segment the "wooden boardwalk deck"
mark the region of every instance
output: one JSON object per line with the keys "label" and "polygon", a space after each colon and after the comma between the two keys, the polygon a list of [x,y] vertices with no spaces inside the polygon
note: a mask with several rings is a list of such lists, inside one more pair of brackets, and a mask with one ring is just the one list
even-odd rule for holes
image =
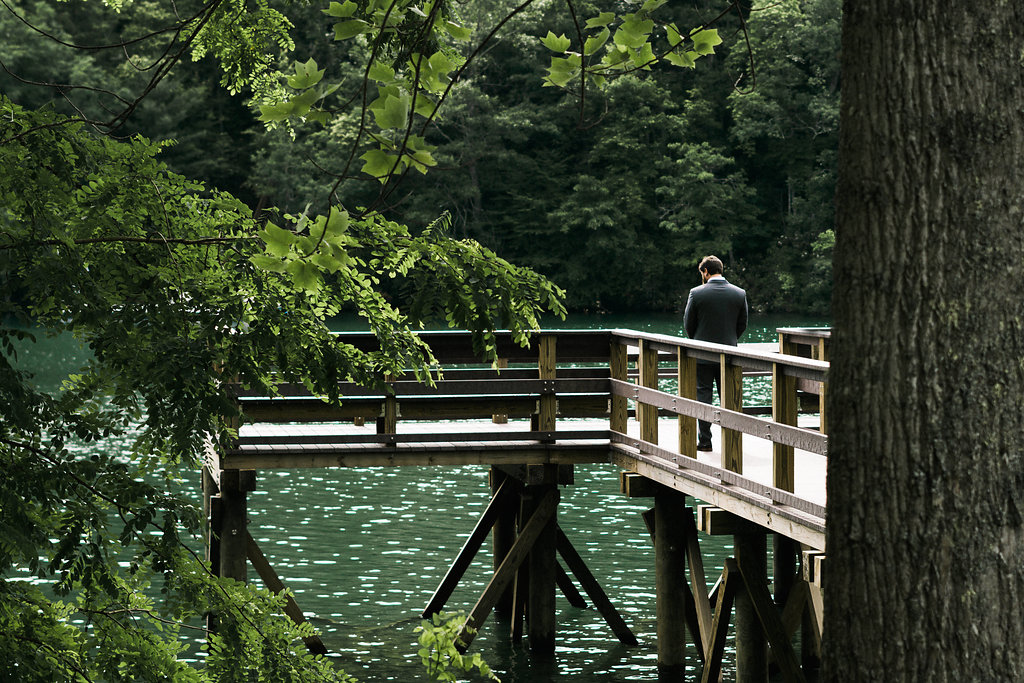
{"label": "wooden boardwalk deck", "polygon": [[[621,467],[624,495],[653,498],[654,506],[645,516],[657,549],[659,670],[685,668],[682,644],[690,632],[704,663],[703,680],[718,680],[728,621],[735,600],[736,637],[751,660],[743,665],[758,680],[768,661],[757,654],[769,644],[788,681],[805,680],[788,641],[804,616],[805,655],[820,648],[821,599],[820,580],[825,548],[827,421],[823,399],[827,390],[826,335],[794,329],[779,345],[730,347],[625,330],[541,331],[532,349],[522,349],[501,338],[498,352],[510,365],[502,371],[475,364],[467,334],[426,332],[424,337],[445,366],[444,377],[432,388],[400,377],[377,393],[352,385],[339,385],[343,403],[331,406],[295,385],[281,385],[277,397],[260,396],[232,386],[245,418],[236,441],[224,450],[209,446],[203,485],[211,521],[210,558],[221,575],[245,578],[247,557],[271,586],[282,585],[245,529],[246,492],[254,490],[256,471],[283,468],[437,466],[489,466],[493,499],[424,614],[439,610],[482,542],[493,534],[495,569],[494,577],[465,623],[466,645],[492,609],[511,609],[514,639],[527,611],[531,651],[554,651],[554,585],[567,592],[572,583],[555,559],[556,548],[623,644],[636,640],[557,525],[558,486],[573,483],[572,467],[611,462]],[[697,533],[735,534],[736,558],[726,563],[716,597],[707,595]],[[715,362],[722,370],[721,406],[696,402],[696,362]],[[769,409],[744,409],[744,379],[769,378],[772,404]],[[696,452],[696,420],[712,421],[714,452]],[[774,597],[768,595],[766,535],[774,534]],[[345,334],[345,341],[359,348],[373,349],[373,335]],[[708,503],[696,515],[690,501]],[[289,613],[299,621],[302,612],[292,604]]]}

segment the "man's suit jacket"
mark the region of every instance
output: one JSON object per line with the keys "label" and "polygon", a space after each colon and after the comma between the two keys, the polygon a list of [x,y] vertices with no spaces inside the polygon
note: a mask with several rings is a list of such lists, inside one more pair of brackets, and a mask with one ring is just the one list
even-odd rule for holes
{"label": "man's suit jacket", "polygon": [[728,283],[724,278],[714,278],[690,291],[684,314],[684,325],[688,336],[692,339],[736,346],[747,325],[748,309],[745,290]]}

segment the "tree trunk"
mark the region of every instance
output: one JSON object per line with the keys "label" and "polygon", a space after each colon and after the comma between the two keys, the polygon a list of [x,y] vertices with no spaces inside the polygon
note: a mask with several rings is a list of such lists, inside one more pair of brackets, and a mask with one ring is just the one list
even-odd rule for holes
{"label": "tree trunk", "polygon": [[828,409],[832,417],[829,460],[824,679],[830,681],[944,681],[1024,681],[1024,501],[1017,500],[1024,492],[1024,318],[1024,4],[1019,0],[845,0],[844,7],[840,160],[835,258],[834,333]]}

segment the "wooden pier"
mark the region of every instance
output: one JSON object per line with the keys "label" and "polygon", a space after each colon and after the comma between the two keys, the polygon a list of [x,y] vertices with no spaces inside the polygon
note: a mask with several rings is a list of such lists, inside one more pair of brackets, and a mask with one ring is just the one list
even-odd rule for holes
{"label": "wooden pier", "polygon": [[[341,385],[341,405],[332,405],[294,385],[280,384],[276,396],[257,395],[232,384],[226,387],[244,415],[237,442],[224,451],[209,447],[203,480],[211,532],[208,547],[210,563],[219,574],[246,581],[249,563],[272,591],[285,587],[246,529],[247,493],[255,489],[259,470],[318,467],[489,466],[492,499],[423,612],[427,616],[443,609],[477,551],[491,538],[495,573],[467,617],[463,637],[465,648],[493,610],[511,615],[511,639],[525,639],[538,657],[555,651],[555,597],[560,590],[573,605],[583,602],[577,583],[609,624],[609,638],[636,645],[635,636],[572,544],[573,530],[558,525],[559,486],[573,485],[575,466],[611,462],[621,467],[622,495],[650,499],[653,507],[643,515],[655,547],[659,679],[684,681],[686,642],[694,643],[703,665],[700,681],[719,681],[728,623],[735,625],[737,681],[765,681],[771,669],[788,681],[805,681],[820,652],[822,611],[821,582],[824,564],[826,417],[823,398],[827,389],[827,330],[781,329],[779,350],[725,346],[626,330],[540,331],[528,350],[514,345],[507,335],[499,338],[499,367],[481,366],[466,332],[423,333],[443,370],[433,387],[400,376],[376,393],[355,385]],[[699,540],[707,534],[733,536],[735,552],[709,592]],[[721,367],[723,395],[720,407],[696,402],[696,362],[712,361]],[[744,406],[744,377],[758,377],[770,387],[770,405]],[[696,419],[715,424],[715,452],[696,452]],[[368,351],[377,345],[371,334],[342,333],[340,339]],[[298,621],[304,618],[299,606],[290,601],[287,615]],[[325,650],[313,637],[306,644],[317,653]]]}

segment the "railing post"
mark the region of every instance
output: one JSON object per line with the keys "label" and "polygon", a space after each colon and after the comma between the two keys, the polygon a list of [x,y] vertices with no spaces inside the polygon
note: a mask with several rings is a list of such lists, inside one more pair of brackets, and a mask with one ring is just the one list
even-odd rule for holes
{"label": "railing post", "polygon": [[[556,352],[557,336],[548,334],[540,336],[538,353],[539,380],[549,380],[553,383],[556,378]],[[550,391],[546,390],[542,392],[539,401],[537,430],[543,432],[552,432],[556,429],[557,397],[552,387]]]}
{"label": "railing post", "polygon": [[[783,367],[778,363],[772,365],[772,417],[775,422],[787,425],[796,425],[798,409],[796,383],[795,377],[785,375]],[[794,447],[773,442],[773,486],[792,492],[795,484],[794,466]],[[780,354],[795,355],[795,346],[780,334]]]}
{"label": "railing post", "polygon": [[[720,357],[721,385],[721,405],[723,409],[735,411],[742,411],[743,405],[742,375],[742,367],[728,362],[726,357],[723,353]],[[739,473],[743,472],[742,432],[722,427],[721,431],[722,437],[722,466],[726,469]]]}
{"label": "railing post", "polygon": [[[610,348],[610,376],[612,380],[628,381],[628,369],[627,346],[623,342],[613,339]],[[612,394],[611,398],[610,411],[610,430],[626,434],[628,421],[628,402],[626,397]]]}
{"label": "railing post", "polygon": [[[492,414],[492,423],[497,424],[506,424],[508,421],[508,414]],[[497,358],[494,365],[499,371],[508,367],[508,358]]]}
{"label": "railing post", "polygon": [[[658,389],[658,352],[650,347],[650,343],[645,340],[640,340],[639,381],[641,386]],[[637,415],[640,425],[641,439],[652,444],[658,444],[658,410],[656,406],[638,402],[637,407]]]}
{"label": "railing post", "polygon": [[[695,358],[688,356],[684,348],[680,346],[677,350],[678,358],[678,395],[684,398],[696,400],[696,362]],[[697,432],[697,418],[681,415],[678,418],[679,442],[679,453],[692,458],[696,458]]]}

